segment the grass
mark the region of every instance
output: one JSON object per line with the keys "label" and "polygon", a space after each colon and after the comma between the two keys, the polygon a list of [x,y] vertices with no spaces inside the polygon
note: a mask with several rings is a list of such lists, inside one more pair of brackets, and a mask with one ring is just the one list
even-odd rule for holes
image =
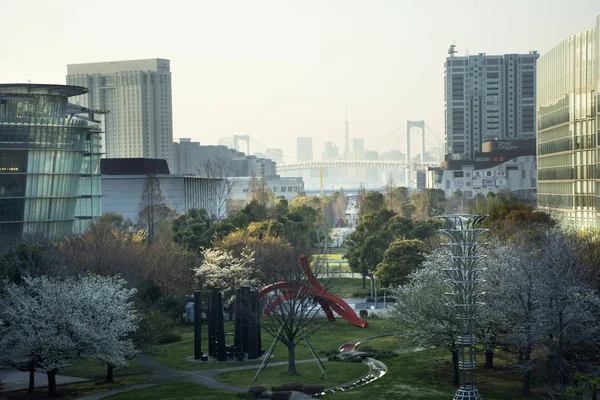
{"label": "grass", "polygon": [[[344,342],[364,337],[374,336],[388,331],[386,320],[382,319],[369,319],[370,328],[359,328],[342,319],[338,319],[333,323],[327,323],[322,329],[308,339],[317,354],[321,352],[336,349]],[[246,362],[187,362],[186,357],[193,355],[193,327],[185,327],[180,330],[183,340],[179,342],[159,346],[160,355],[154,356],[156,360],[172,368],[182,370],[196,370],[224,368],[235,366],[260,364],[258,361]],[[272,362],[287,361],[287,348],[279,342],[274,350]],[[296,360],[313,359],[312,355],[303,342],[296,347]],[[263,330],[262,340],[263,348],[267,351],[273,341],[273,337]],[[202,346],[203,350],[207,350],[207,340],[206,327],[203,326],[202,337],[203,341]],[[225,332],[232,332],[234,327],[233,322],[225,322]],[[233,340],[233,336],[226,336],[226,342],[230,344]]]}
{"label": "grass", "polygon": [[347,263],[347,260],[343,259],[343,254],[313,254],[313,260],[319,260],[338,261],[342,261]]}
{"label": "grass", "polygon": [[[142,383],[150,377],[150,372],[144,369],[134,360],[130,361],[129,368],[116,368],[114,371],[114,383],[105,382],[106,370],[106,366],[100,361],[96,359],[86,358],[80,358],[72,360],[72,365],[60,368],[57,374],[62,375],[90,379],[90,382],[85,382],[66,385],[60,385],[57,390],[60,398],[67,399],[73,399],[90,394],[109,390],[115,388]],[[24,399],[38,399],[47,398],[47,387],[38,387],[33,394],[28,394],[26,390],[9,392],[7,398]],[[42,380],[46,381],[45,376]]]}
{"label": "grass", "polygon": [[154,387],[132,391],[111,396],[107,399],[116,400],[160,399],[165,400],[189,400],[193,399],[214,400],[232,400],[237,398],[235,393],[209,388],[190,383],[183,383],[179,382],[156,386]]}
{"label": "grass", "polygon": [[256,373],[256,369],[221,374],[216,377],[217,380],[231,385],[245,387],[249,387],[259,385],[270,389],[275,386],[290,382],[300,382],[306,385],[322,385],[327,388],[343,384],[366,375],[369,371],[368,365],[358,362],[325,362],[325,372],[328,378],[327,381],[323,376],[317,364],[313,363],[296,364],[298,375],[287,375],[287,366],[270,367],[265,370],[260,372],[255,382],[251,381]]}
{"label": "grass", "polygon": [[345,278],[331,277],[329,280],[321,278],[322,285],[326,286],[328,291],[342,298],[364,297],[368,295],[370,291],[369,286],[371,282],[367,281],[366,289],[362,289],[362,279],[350,278]]}
{"label": "grass", "polygon": [[[450,351],[439,349],[399,355],[393,358],[385,359],[384,363],[388,366],[388,373],[381,378],[362,387],[335,395],[341,399],[365,399],[384,400],[392,399],[415,400],[445,400],[452,397],[456,389],[452,384],[452,371]],[[477,386],[483,397],[487,400],[511,400],[522,399],[520,376],[514,373],[512,366],[511,355],[501,352],[497,357],[496,368],[492,370],[478,369],[477,374]],[[393,348],[392,338],[386,337],[367,342],[363,346],[369,346],[381,350],[389,350]],[[542,398],[535,396],[529,399],[535,399]]]}

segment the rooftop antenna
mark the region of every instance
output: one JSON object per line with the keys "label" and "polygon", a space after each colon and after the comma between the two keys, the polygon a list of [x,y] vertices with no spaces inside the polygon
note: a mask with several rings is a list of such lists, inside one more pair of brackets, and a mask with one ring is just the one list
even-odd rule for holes
{"label": "rooftop antenna", "polygon": [[454,53],[455,54],[457,53],[455,41],[449,46],[448,53],[450,57],[454,57]]}

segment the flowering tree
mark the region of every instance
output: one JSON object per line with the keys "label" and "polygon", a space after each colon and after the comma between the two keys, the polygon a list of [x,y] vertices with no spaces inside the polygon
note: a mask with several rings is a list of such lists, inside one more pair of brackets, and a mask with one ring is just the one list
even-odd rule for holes
{"label": "flowering tree", "polygon": [[2,348],[2,363],[11,367],[30,372],[29,387],[29,393],[34,391],[34,371],[38,369],[46,372],[48,377],[48,392],[50,396],[56,396],[56,383],[55,376],[58,368],[67,364],[69,359],[75,356],[77,352],[75,315],[78,315],[78,302],[74,299],[69,286],[45,277],[26,279],[24,285],[9,284],[5,289],[5,296],[0,301],[0,319],[4,324],[0,341],[0,348]]}
{"label": "flowering tree", "polygon": [[220,287],[222,290],[224,304],[230,305],[235,301],[235,289],[243,286],[258,287],[259,284],[258,271],[255,266],[253,253],[243,250],[239,257],[234,257],[231,252],[219,249],[207,249],[202,252],[203,261],[200,266],[194,270],[200,282],[209,287]]}
{"label": "flowering tree", "polygon": [[58,369],[68,363],[70,359],[78,356],[99,358],[109,366],[107,379],[111,378],[114,367],[127,365],[127,360],[135,355],[135,349],[129,337],[136,329],[137,315],[133,306],[132,297],[136,290],[125,289],[125,280],[114,278],[89,276],[78,280],[73,279],[59,280],[46,277],[26,278],[23,285],[10,284],[5,289],[5,296],[0,299],[0,319],[3,323],[0,332],[0,347],[4,350],[0,354],[2,364],[30,372],[29,392],[34,390],[34,373],[36,369],[47,372],[49,396],[56,396],[56,374]]}
{"label": "flowering tree", "polygon": [[104,277],[91,275],[80,280],[67,282],[71,287],[72,294],[76,297],[80,305],[76,318],[77,322],[77,343],[81,356],[97,358],[107,365],[106,381],[112,382],[114,368],[127,366],[129,361],[138,353],[131,337],[138,325],[138,316],[133,301],[136,290],[126,288],[126,283],[123,279],[116,277]]}

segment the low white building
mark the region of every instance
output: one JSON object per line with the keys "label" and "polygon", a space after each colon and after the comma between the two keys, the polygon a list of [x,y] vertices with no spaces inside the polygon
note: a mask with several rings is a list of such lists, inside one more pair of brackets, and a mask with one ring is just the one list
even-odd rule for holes
{"label": "low white building", "polygon": [[203,178],[195,176],[179,175],[170,175],[165,160],[151,159],[102,159],[102,213],[113,212],[117,213],[136,224],[140,208],[140,204],[145,184],[150,174],[154,174],[159,182],[161,191],[165,204],[179,214],[184,213],[194,208],[203,208],[210,214],[224,217],[225,207],[218,207],[219,202],[216,193],[220,192],[219,187],[225,184],[225,180]]}
{"label": "low white building", "polygon": [[[266,176],[266,184],[269,191],[273,193],[275,197],[283,196],[289,201],[305,190],[303,178],[299,177],[281,177],[275,174],[275,176]],[[231,195],[232,199],[239,200],[243,200],[248,199],[251,179],[250,177],[238,177],[229,179],[234,183]],[[256,179],[260,179],[258,176]]]}

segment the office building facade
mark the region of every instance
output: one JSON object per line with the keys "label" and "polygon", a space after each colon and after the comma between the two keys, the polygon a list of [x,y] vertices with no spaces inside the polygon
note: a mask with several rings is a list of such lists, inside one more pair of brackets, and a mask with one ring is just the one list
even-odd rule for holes
{"label": "office building facade", "polygon": [[530,139],[535,137],[536,73],[536,61],[539,56],[535,51],[525,54],[487,55],[483,53],[467,56],[454,56],[451,46],[451,56],[446,58],[444,79],[445,91],[444,97],[445,109],[445,152],[452,155],[455,159],[472,159],[475,153],[481,151],[481,146],[485,141],[494,140]]}
{"label": "office building facade", "polygon": [[73,86],[34,84],[1,84],[0,89],[0,237],[17,237],[25,235],[33,235],[56,239],[84,231],[101,213],[100,168],[99,164],[101,124],[100,111],[69,104],[69,97],[86,94],[87,88]]}
{"label": "office building facade", "polygon": [[577,228],[595,227],[600,229],[600,148],[599,144],[600,86],[600,15],[597,16],[595,27],[567,38],[539,58],[537,73],[537,153],[538,181],[538,206],[551,212],[565,225]]}
{"label": "office building facade", "polygon": [[312,137],[297,137],[297,156],[296,158],[298,162],[309,161],[313,161],[313,148]]}
{"label": "office building facade", "polygon": [[67,65],[66,84],[82,86],[88,88],[88,92],[74,98],[73,102],[85,107],[110,111],[106,119],[105,148],[106,158],[157,158],[166,159],[170,167],[173,159],[172,148],[173,139],[170,61],[165,59],[147,59],[141,60],[105,62]]}

